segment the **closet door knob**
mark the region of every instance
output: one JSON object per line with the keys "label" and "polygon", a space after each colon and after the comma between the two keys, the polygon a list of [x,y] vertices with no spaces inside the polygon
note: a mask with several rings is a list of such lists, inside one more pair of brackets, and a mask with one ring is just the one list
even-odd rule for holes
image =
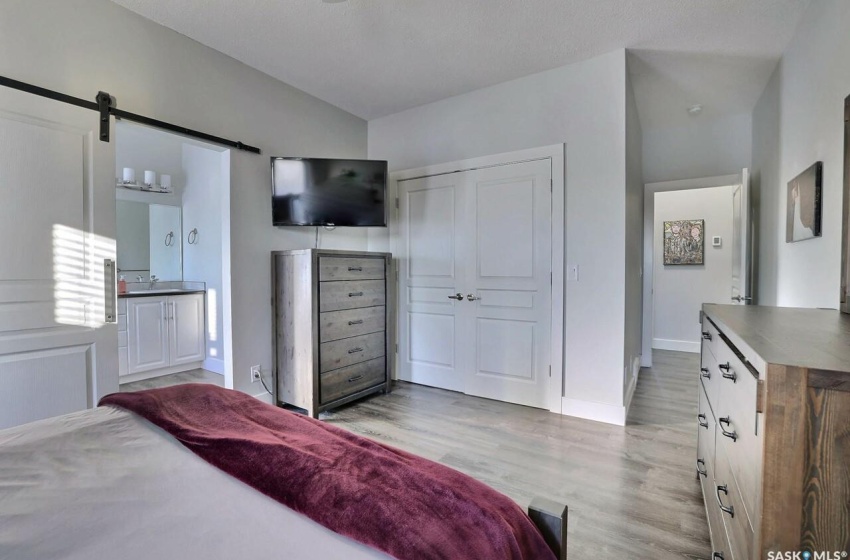
{"label": "closet door knob", "polygon": [[460,293],[456,293],[458,294],[446,296],[450,299],[454,299],[458,301],[462,301],[464,298],[462,294]]}
{"label": "closet door knob", "polygon": [[473,301],[481,299],[479,298],[481,297],[477,297],[472,294],[468,294],[467,296],[467,300],[469,301]]}

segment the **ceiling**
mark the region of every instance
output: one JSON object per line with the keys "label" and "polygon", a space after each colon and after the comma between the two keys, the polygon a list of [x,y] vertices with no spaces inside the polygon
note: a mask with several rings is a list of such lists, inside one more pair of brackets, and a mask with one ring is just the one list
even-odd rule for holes
{"label": "ceiling", "polygon": [[718,115],[750,112],[810,0],[349,0],[340,4],[314,0],[112,0],[129,9],[358,116],[369,120],[494,84],[593,57],[620,48],[630,48],[630,70],[643,126],[670,126],[684,117],[686,107],[697,102],[705,105],[705,113]]}

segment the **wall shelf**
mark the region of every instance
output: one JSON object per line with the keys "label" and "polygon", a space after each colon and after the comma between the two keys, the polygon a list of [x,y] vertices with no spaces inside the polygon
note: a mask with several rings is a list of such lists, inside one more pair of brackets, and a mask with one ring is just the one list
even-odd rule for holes
{"label": "wall shelf", "polygon": [[159,194],[175,194],[173,188],[170,190],[165,190],[160,187],[156,185],[152,186],[141,185],[136,183],[126,183],[118,182],[116,184],[116,188],[123,188],[136,191],[152,193]]}

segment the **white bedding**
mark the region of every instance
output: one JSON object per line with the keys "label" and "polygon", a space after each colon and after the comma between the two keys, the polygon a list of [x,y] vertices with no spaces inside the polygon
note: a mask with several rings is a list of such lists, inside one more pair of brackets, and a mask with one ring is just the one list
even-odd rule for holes
{"label": "white bedding", "polygon": [[0,560],[104,559],[127,560],[210,560],[291,559],[370,560],[391,558],[384,554],[331,531],[280,504],[204,462],[163,431],[126,411],[103,407],[0,431]]}

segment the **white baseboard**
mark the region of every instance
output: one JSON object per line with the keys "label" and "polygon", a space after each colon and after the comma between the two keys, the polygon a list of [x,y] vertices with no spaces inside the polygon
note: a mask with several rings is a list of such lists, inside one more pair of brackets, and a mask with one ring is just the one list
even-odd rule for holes
{"label": "white baseboard", "polygon": [[126,375],[119,377],[119,383],[122,384],[146,380],[161,376],[168,375],[201,368],[203,364],[200,362],[185,364],[147,371],[139,373]]}
{"label": "white baseboard", "polygon": [[627,413],[626,407],[589,401],[585,401],[564,397],[562,400],[562,414],[621,426],[625,426]]}
{"label": "white baseboard", "polygon": [[677,340],[653,338],[652,349],[677,351],[693,353],[701,353],[701,343],[697,342]]}
{"label": "white baseboard", "polygon": [[225,371],[225,364],[224,360],[216,358],[208,357],[203,361],[203,369],[222,375],[224,375]]}
{"label": "white baseboard", "polygon": [[255,398],[267,404],[274,404],[272,395],[265,391],[264,390],[261,394],[251,395]]}

